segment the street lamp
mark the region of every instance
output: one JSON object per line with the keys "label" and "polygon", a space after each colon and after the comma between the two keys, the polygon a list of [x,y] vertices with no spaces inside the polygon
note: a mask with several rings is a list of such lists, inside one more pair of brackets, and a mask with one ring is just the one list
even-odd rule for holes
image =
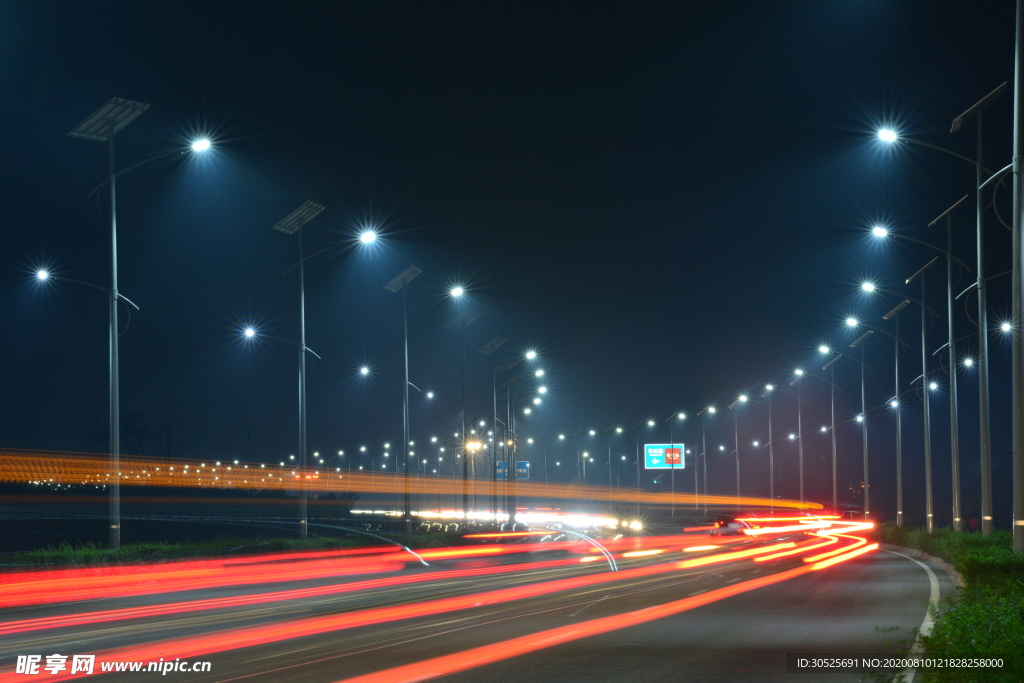
{"label": "street lamp", "polygon": [[[953,296],[953,274],[952,269],[954,260],[966,270],[970,270],[967,264],[954,256],[952,252],[952,212],[969,197],[966,195],[929,224],[929,228],[946,217],[946,249],[911,237],[887,232],[884,236],[890,235],[901,240],[905,240],[944,254],[946,259],[947,311],[947,343],[943,348],[949,347],[951,374],[950,427],[953,518],[954,530],[962,531],[962,519],[960,499],[959,466],[959,447],[957,378],[955,373],[956,357],[956,338],[954,333]],[[861,287],[868,292],[874,292],[877,288],[865,282]],[[885,290],[877,290],[901,297],[898,293]],[[902,515],[898,510],[898,524]]]}
{"label": "street lamp", "polygon": [[799,467],[799,492],[801,501],[806,500],[805,496],[804,479],[804,468],[803,445],[802,438],[803,434],[802,425],[802,382],[800,382],[805,372],[802,369],[798,368],[794,370],[795,377],[790,383],[790,385],[797,384],[798,412],[798,427],[797,432]]}
{"label": "street lamp", "polygon": [[[298,232],[299,238],[300,317],[299,370],[299,424],[300,470],[305,478],[306,460],[306,355],[304,285],[303,227],[324,210],[323,206],[308,200],[272,228],[288,235]],[[307,493],[305,479],[300,477],[301,484],[300,497],[300,531],[302,540],[307,538],[308,525],[307,514]]]}
{"label": "street lamp", "polygon": [[[870,511],[870,494],[868,444],[868,425],[866,419],[865,369],[864,350],[864,342],[874,331],[868,330],[850,344],[850,348],[860,347],[861,405],[861,412],[857,417],[857,421],[862,423],[862,440],[864,483],[864,516],[867,521]],[[846,324],[851,327],[857,327],[860,323],[854,318],[848,318]]]}
{"label": "street lamp", "polygon": [[[762,395],[762,397],[768,396],[768,441],[770,468],[770,497],[773,502],[775,498],[774,493],[774,460],[772,430],[772,397],[775,386],[769,383],[765,385],[765,391]],[[771,509],[774,510],[773,503]]]}
{"label": "street lamp", "polygon": [[403,393],[403,426],[405,463],[404,468],[405,479],[404,484],[404,508],[403,512],[407,534],[412,532],[411,506],[410,501],[409,462],[410,411],[409,406],[409,365],[408,342],[407,305],[406,291],[408,283],[422,273],[421,269],[410,265],[383,287],[388,291],[394,293],[401,291],[402,295],[404,372]]}
{"label": "street lamp", "polygon": [[927,350],[925,344],[925,338],[927,329],[926,320],[927,307],[926,305],[925,272],[939,257],[935,257],[907,279],[904,283],[908,284],[920,275],[921,291],[921,300],[920,304],[921,312],[922,344],[922,373],[921,378],[923,407],[926,492],[926,524],[929,534],[934,530],[934,523],[932,473],[930,427],[930,397],[927,364]]}
{"label": "street lamp", "polygon": [[[991,453],[990,432],[987,295],[984,254],[985,244],[983,224],[985,186],[1013,167],[1015,174],[1020,170],[1015,167],[1018,158],[1014,155],[1014,162],[985,180],[986,169],[983,162],[983,110],[997,100],[1006,84],[1004,82],[953,120],[950,133],[958,131],[964,122],[974,118],[976,122],[976,158],[972,159],[956,152],[918,140],[906,140],[895,136],[887,142],[894,142],[898,139],[934,149],[966,161],[975,167],[977,281],[973,286],[978,292],[978,356],[979,372],[980,456],[982,487],[981,505],[982,519],[982,534],[989,535],[992,531]],[[954,492],[954,504],[958,504],[959,494]],[[1019,258],[1019,249],[1014,248],[1014,257]],[[928,516],[928,527],[932,528],[932,517]],[[1022,378],[1015,374],[1015,381],[1020,383]],[[1024,551],[1024,535],[1022,535],[1021,550]],[[926,402],[928,393],[925,389],[924,396]],[[1015,177],[1015,183],[1019,183],[1019,178]],[[1019,218],[1015,212],[1015,222]],[[958,476],[958,464],[956,470]]]}
{"label": "street lamp", "polygon": [[109,544],[111,549],[118,549],[120,545],[120,472],[119,465],[120,443],[119,418],[119,383],[118,318],[117,314],[118,298],[117,273],[116,201],[114,161],[114,142],[116,134],[148,109],[151,105],[143,103],[114,97],[68,133],[72,137],[108,143],[108,174],[110,213],[111,278],[109,308],[110,321],[109,330],[109,379],[110,411],[109,426],[111,483],[109,487]]}
{"label": "street lamp", "polygon": [[[738,427],[738,414],[733,411],[734,421],[734,440],[735,452],[736,474],[736,504],[738,510],[740,507],[740,471],[739,450]],[[741,394],[733,403],[729,405],[729,410],[735,410],[737,405],[744,404],[748,401],[748,396]]]}

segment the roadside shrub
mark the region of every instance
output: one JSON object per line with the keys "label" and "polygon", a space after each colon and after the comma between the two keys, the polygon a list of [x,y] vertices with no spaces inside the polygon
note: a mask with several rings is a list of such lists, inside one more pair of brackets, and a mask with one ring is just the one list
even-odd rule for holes
{"label": "roadside shrub", "polygon": [[946,604],[935,624],[931,635],[922,638],[926,657],[940,658],[983,657],[998,657],[1004,659],[1003,668],[997,672],[992,669],[958,670],[929,669],[921,671],[921,681],[939,683],[969,681],[1020,681],[1024,675],[1024,590],[1009,594],[982,589],[968,589]]}

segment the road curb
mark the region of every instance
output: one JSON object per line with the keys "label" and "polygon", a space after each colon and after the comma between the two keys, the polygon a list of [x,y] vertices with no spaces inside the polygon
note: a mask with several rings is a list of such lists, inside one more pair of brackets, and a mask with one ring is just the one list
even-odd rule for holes
{"label": "road curb", "polygon": [[937,566],[946,572],[951,578],[956,586],[963,588],[965,584],[960,574],[950,564],[943,560],[923,552],[919,550],[885,543],[880,544],[881,549],[902,553],[923,561],[926,561]]}

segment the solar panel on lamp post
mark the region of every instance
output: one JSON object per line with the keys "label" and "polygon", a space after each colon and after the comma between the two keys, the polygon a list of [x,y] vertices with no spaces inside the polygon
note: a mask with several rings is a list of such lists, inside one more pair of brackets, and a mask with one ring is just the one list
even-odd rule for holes
{"label": "solar panel on lamp post", "polygon": [[298,232],[299,236],[300,311],[299,406],[300,478],[300,530],[301,538],[306,539],[308,534],[307,501],[306,461],[307,442],[306,437],[306,356],[304,283],[303,227],[321,213],[325,208],[321,205],[308,200],[272,228],[288,235]]}
{"label": "solar panel on lamp post", "polygon": [[116,219],[116,196],[114,164],[114,141],[116,134],[148,109],[151,105],[143,103],[114,97],[68,133],[68,136],[94,141],[108,143],[108,178],[110,207],[111,271],[109,342],[110,365],[109,380],[110,410],[110,464],[112,481],[109,487],[109,545],[111,549],[120,548],[120,542],[119,405],[119,380],[117,258]]}
{"label": "solar panel on lamp post", "polygon": [[402,295],[403,317],[404,380],[403,385],[403,426],[405,463],[404,470],[405,479],[404,488],[404,513],[406,533],[411,533],[412,529],[410,498],[409,467],[410,420],[409,397],[409,370],[407,308],[406,285],[423,272],[415,266],[409,266],[384,286],[387,291],[394,293],[401,291]]}

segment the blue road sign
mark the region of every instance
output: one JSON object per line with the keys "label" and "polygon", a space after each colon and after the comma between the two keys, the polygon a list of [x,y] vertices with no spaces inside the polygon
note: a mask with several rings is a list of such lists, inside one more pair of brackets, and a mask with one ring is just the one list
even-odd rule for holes
{"label": "blue road sign", "polygon": [[[529,475],[530,465],[529,461],[516,461],[515,480],[521,480],[530,479]],[[496,478],[500,480],[508,480],[508,462],[498,462],[496,465]]]}
{"label": "blue road sign", "polygon": [[645,454],[645,469],[685,469],[685,459],[683,456],[686,447],[682,444],[645,444],[644,448]]}

